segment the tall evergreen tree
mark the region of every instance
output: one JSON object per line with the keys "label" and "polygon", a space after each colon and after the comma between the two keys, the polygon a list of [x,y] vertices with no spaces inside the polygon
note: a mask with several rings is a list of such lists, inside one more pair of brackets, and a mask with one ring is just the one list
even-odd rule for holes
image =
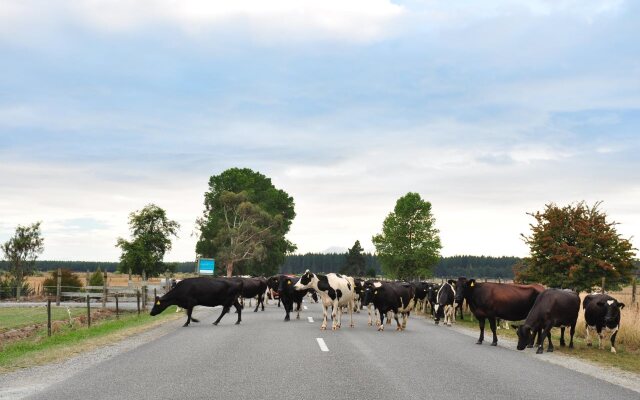
{"label": "tall evergreen tree", "polygon": [[359,241],[357,239],[352,248],[349,249],[346,255],[346,264],[342,267],[341,272],[346,275],[357,277],[365,276],[365,272],[366,261],[363,252],[364,252]]}

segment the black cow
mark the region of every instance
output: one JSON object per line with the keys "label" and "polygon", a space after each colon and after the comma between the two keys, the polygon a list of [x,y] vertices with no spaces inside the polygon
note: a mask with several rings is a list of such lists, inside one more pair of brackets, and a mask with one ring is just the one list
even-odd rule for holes
{"label": "black cow", "polygon": [[561,327],[561,334],[560,345],[565,347],[564,333],[565,327],[570,326],[570,341],[569,348],[573,348],[573,339],[580,306],[580,299],[577,293],[570,290],[556,289],[547,289],[538,296],[523,325],[517,329],[518,339],[517,350],[523,350],[530,343],[532,334],[533,333],[540,331],[537,343],[538,348],[536,353],[539,354],[543,353],[543,344],[545,336],[548,338],[548,345],[547,352],[553,352],[553,346],[551,339],[551,329],[554,327]]}
{"label": "black cow", "polygon": [[414,291],[414,296],[415,306],[418,311],[426,312],[427,297],[430,283],[428,282],[418,282],[412,284]]}
{"label": "black cow", "polygon": [[428,286],[427,291],[427,300],[430,307],[430,310],[431,316],[434,320],[435,318],[435,305],[437,302],[437,294],[441,286],[440,284],[432,283]]}
{"label": "black cow", "polygon": [[355,310],[358,314],[359,313],[363,306],[363,295],[364,297],[363,289],[364,291],[363,285],[365,281],[363,279],[359,278],[354,278],[354,294],[355,292],[354,301],[354,312]]}
{"label": "black cow", "polygon": [[[406,329],[407,319],[415,301],[414,299],[415,295],[413,285],[406,283],[399,283],[372,281],[368,281],[363,284],[363,291],[364,293],[363,300],[365,304],[372,304],[379,311],[380,317],[380,324],[377,330],[384,331],[384,321],[385,315],[389,312],[393,312],[397,325],[397,330],[400,331]],[[398,314],[402,314],[403,319],[402,323],[399,322]]]}
{"label": "black cow", "polygon": [[185,309],[187,313],[187,320],[183,326],[188,326],[192,320],[194,322],[200,322],[191,316],[194,307],[199,305],[208,307],[223,306],[222,312],[218,318],[213,324],[217,325],[225,314],[230,310],[231,304],[236,308],[238,315],[237,324],[241,323],[241,307],[238,299],[241,295],[243,287],[242,281],[236,279],[202,277],[188,278],[178,282],[174,288],[161,297],[156,296],[154,305],[150,313],[151,317],[157,315],[173,304]]}
{"label": "black cow", "polygon": [[239,277],[234,279],[239,279],[243,281],[243,285],[242,298],[249,298],[249,299],[257,297],[257,302],[255,307],[254,312],[257,312],[260,305],[262,305],[262,311],[264,311],[264,303],[265,295],[267,288],[267,280],[263,277],[251,278]]}
{"label": "black cow", "polygon": [[284,321],[290,321],[290,313],[294,310],[292,305],[296,304],[296,308],[297,314],[296,319],[300,319],[300,312],[302,304],[302,301],[305,295],[312,292],[312,290],[295,291],[293,287],[299,278],[286,275],[276,275],[268,278],[268,286],[275,289],[279,295],[279,299],[283,304],[285,311],[285,317]]}
{"label": "black cow", "polygon": [[590,330],[596,330],[599,340],[599,349],[603,348],[603,339],[604,335],[603,330],[611,333],[611,352],[616,354],[615,341],[620,324],[620,311],[625,305],[619,302],[614,298],[605,294],[590,294],[585,297],[583,301],[583,306],[585,314],[586,330],[586,339],[588,347],[592,345]]}
{"label": "black cow", "polygon": [[436,325],[439,324],[440,319],[444,317],[444,324],[450,326],[455,317],[454,312],[454,304],[456,293],[454,287],[455,281],[450,280],[441,286],[437,293],[435,305],[435,321]]}
{"label": "black cow", "polygon": [[472,313],[479,321],[480,334],[477,344],[483,344],[485,323],[488,318],[493,335],[492,347],[497,345],[496,318],[501,318],[510,321],[521,321],[525,319],[540,293],[544,291],[544,287],[538,284],[526,285],[495,283],[483,283],[477,282],[473,279],[462,279],[457,282],[457,295],[466,300]]}

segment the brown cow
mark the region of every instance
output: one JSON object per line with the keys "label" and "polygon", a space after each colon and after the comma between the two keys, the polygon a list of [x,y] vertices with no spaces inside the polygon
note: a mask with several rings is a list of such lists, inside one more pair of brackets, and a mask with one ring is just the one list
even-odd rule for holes
{"label": "brown cow", "polygon": [[473,314],[479,320],[480,334],[477,344],[482,344],[484,337],[485,322],[488,318],[493,335],[492,347],[497,345],[496,324],[496,318],[512,321],[520,321],[526,318],[538,295],[546,289],[540,284],[527,285],[496,283],[481,283],[471,279],[460,278],[456,284],[457,290],[457,297],[456,302],[461,303],[462,299],[466,300]]}

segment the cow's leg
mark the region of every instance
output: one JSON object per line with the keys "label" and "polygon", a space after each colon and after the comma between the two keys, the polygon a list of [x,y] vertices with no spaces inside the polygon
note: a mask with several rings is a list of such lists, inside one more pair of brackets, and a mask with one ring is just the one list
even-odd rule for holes
{"label": "cow's leg", "polygon": [[588,324],[586,324],[586,330],[585,337],[586,345],[590,347],[591,345],[592,347],[592,340],[591,335],[590,328]]}
{"label": "cow's leg", "polygon": [[[351,307],[349,308],[350,312],[350,327],[353,328],[355,326],[353,322],[353,307]],[[352,300],[352,305],[355,306],[355,304]],[[359,312],[359,311],[360,310],[356,311]]]}
{"label": "cow's leg", "polygon": [[573,349],[574,348],[573,341],[574,336],[575,332],[575,322],[571,325],[570,330],[570,339],[569,348]]}
{"label": "cow's leg", "polygon": [[331,316],[332,318],[332,330],[334,330],[338,329],[338,314],[340,310],[338,310],[339,306],[337,301],[334,301],[332,308]]}
{"label": "cow's leg", "polygon": [[617,327],[615,328],[614,328],[613,332],[611,335],[611,352],[613,353],[617,353],[615,347],[615,341],[618,331],[618,327]]}
{"label": "cow's leg", "polygon": [[[222,311],[220,315],[217,319],[213,324],[214,325],[218,325],[218,324],[222,318],[230,309],[231,308],[227,305],[224,305]],[[239,311],[239,309],[240,308],[236,307],[236,310]],[[239,303],[236,299],[236,301],[239,305]],[[238,306],[241,307],[241,305]],[[240,315],[240,313],[237,314]]]}
{"label": "cow's leg", "polygon": [[296,319],[300,319],[301,302],[299,302],[298,304],[297,302],[297,307],[296,311],[297,311]]}
{"label": "cow's leg", "polygon": [[479,326],[480,330],[480,335],[478,341],[477,340],[476,344],[482,344],[484,339],[485,321],[486,321],[485,317],[478,317]]}
{"label": "cow's leg", "polygon": [[278,298],[278,303],[277,305],[280,309],[281,305],[281,297]]}
{"label": "cow's leg", "polygon": [[387,320],[387,324],[390,325],[391,325],[392,321],[392,318],[391,311],[389,311],[386,316]]}
{"label": "cow's leg", "polygon": [[552,327],[550,325],[546,330],[547,334],[547,338],[548,342],[547,352],[552,352],[554,351],[554,347],[552,341],[551,335],[551,331]]}
{"label": "cow's leg", "polygon": [[190,323],[192,319],[193,320],[192,316],[193,306],[186,308],[187,320],[183,326],[183,327],[187,327]]}
{"label": "cow's leg", "polygon": [[492,346],[497,346],[498,338],[497,340],[496,327],[496,318],[494,317],[489,317],[489,322],[491,330],[492,330],[493,338],[491,345]]}
{"label": "cow's leg", "polygon": [[291,302],[288,300],[287,302],[283,302],[285,311],[285,321],[289,321],[290,319],[290,312],[291,312],[293,307]]}
{"label": "cow's leg", "polygon": [[323,321],[321,326],[321,330],[326,330],[327,325],[328,309],[329,305],[325,305],[323,302]]}
{"label": "cow's leg", "polygon": [[563,326],[559,329],[561,329],[560,344],[561,347],[565,347],[566,346],[565,337],[564,339],[565,333],[565,327]]}
{"label": "cow's leg", "polygon": [[259,308],[261,300],[261,296],[262,295],[258,294],[256,304],[256,308],[255,306],[254,312],[257,312]]}
{"label": "cow's leg", "polygon": [[235,323],[236,325],[240,324],[241,320],[241,317],[242,309],[239,302],[236,300],[233,304],[237,311],[238,317],[236,323]]}
{"label": "cow's leg", "polygon": [[373,306],[370,304],[368,306],[367,304],[368,314],[368,326],[372,326],[372,310]]}
{"label": "cow's leg", "polygon": [[604,336],[603,329],[601,326],[597,331],[599,340],[599,344],[598,347],[600,350],[603,349],[603,340]]}
{"label": "cow's leg", "polygon": [[378,326],[378,331],[383,331],[384,329],[384,317],[386,313],[385,313],[381,311],[379,312],[380,316],[380,324]]}
{"label": "cow's leg", "polygon": [[541,331],[539,329],[538,331],[532,332],[531,338],[528,345],[527,344],[527,348],[533,348],[535,343],[536,338],[541,334]]}
{"label": "cow's leg", "polygon": [[398,313],[397,311],[394,311],[394,317],[397,326],[396,331],[402,331],[402,324],[399,322]]}

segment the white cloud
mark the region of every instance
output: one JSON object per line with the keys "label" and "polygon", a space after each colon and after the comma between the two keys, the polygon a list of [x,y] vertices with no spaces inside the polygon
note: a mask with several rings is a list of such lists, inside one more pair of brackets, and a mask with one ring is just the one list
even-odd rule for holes
{"label": "white cloud", "polygon": [[216,0],[139,0],[135,1],[121,0],[46,1],[36,0],[11,0],[0,3],[0,26],[5,24],[5,29],[0,28],[0,32],[21,29],[26,26],[33,28],[41,24],[49,27],[57,23],[63,25],[81,25],[93,30],[110,33],[122,33],[140,31],[156,26],[174,28],[191,35],[197,36],[224,29],[232,33],[246,31],[256,41],[296,41],[312,39],[325,39],[364,42],[378,39],[387,35],[395,21],[403,14],[404,8],[387,0],[236,0],[232,1]]}

